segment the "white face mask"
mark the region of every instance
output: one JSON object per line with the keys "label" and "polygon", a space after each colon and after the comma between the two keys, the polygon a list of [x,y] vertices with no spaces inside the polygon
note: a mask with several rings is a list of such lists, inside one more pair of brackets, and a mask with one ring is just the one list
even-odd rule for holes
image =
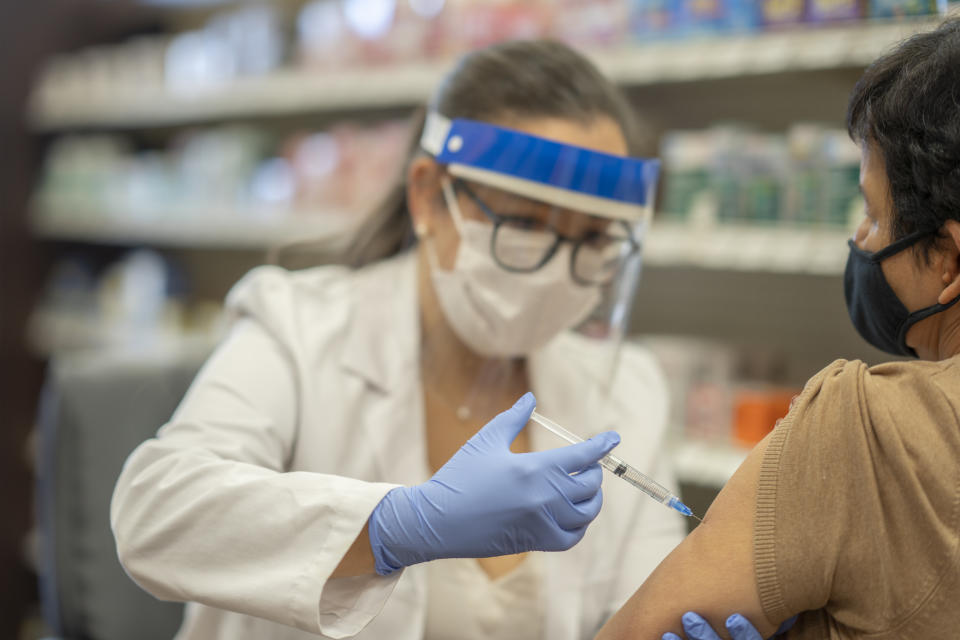
{"label": "white face mask", "polygon": [[[570,276],[570,258],[572,247],[567,243],[562,244],[546,265],[531,273],[510,272],[498,265],[491,254],[492,224],[463,219],[449,179],[445,178],[443,184],[444,197],[460,237],[460,241],[453,269],[449,271],[440,268],[432,245],[427,248],[434,288],[447,322],[460,339],[478,354],[490,357],[514,357],[527,355],[541,347],[561,332],[582,322],[599,303],[601,295],[598,286],[579,286]],[[497,236],[498,252],[544,250],[553,242],[551,234],[501,229]]]}

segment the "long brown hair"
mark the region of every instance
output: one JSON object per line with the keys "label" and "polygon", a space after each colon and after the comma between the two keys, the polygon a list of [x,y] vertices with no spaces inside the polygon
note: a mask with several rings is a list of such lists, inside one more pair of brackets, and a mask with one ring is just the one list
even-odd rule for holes
{"label": "long brown hair", "polygon": [[608,117],[617,122],[633,152],[636,141],[636,125],[631,108],[620,90],[612,83],[585,57],[562,43],[546,40],[507,42],[471,52],[463,56],[440,83],[426,108],[419,108],[414,117],[405,165],[400,167],[388,192],[367,218],[363,227],[337,261],[356,267],[362,266],[397,254],[415,244],[411,218],[407,206],[406,179],[407,164],[420,153],[419,142],[427,110],[433,110],[449,118],[463,118],[492,122],[508,118],[559,118],[591,124],[597,117]]}

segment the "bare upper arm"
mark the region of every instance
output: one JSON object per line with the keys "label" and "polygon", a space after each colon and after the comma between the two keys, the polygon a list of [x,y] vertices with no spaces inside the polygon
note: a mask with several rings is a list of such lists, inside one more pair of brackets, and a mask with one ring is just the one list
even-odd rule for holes
{"label": "bare upper arm", "polygon": [[770,636],[781,622],[767,620],[763,612],[758,593],[753,564],[753,519],[760,468],[767,441],[763,440],[750,454],[716,499],[701,524],[666,558],[614,617],[606,624],[598,635],[596,640],[659,640],[664,632],[672,631],[682,636],[681,615],[688,611],[696,611],[707,619],[718,632],[723,632],[725,619],[734,612],[741,613],[753,623],[764,637]]}

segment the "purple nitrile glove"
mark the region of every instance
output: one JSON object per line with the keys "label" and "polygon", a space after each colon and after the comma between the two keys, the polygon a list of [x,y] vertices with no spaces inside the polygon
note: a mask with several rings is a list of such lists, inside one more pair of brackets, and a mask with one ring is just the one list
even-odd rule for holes
{"label": "purple nitrile glove", "polygon": [[[693,612],[687,612],[681,620],[685,633],[689,640],[722,640],[705,619]],[[739,614],[733,614],[726,620],[725,625],[733,640],[764,640],[760,634],[746,618]],[[796,621],[796,615],[783,623],[772,637],[776,637],[790,629]],[[662,636],[662,640],[682,640],[677,634],[667,633]]]}
{"label": "purple nitrile glove", "polygon": [[393,488],[375,508],[369,520],[369,535],[378,575],[387,575],[408,565],[440,558],[477,558],[514,554],[532,550],[561,551],[576,545],[602,507],[602,471],[597,462],[620,442],[616,432],[606,432],[587,441],[546,451],[514,454],[508,448],[528,421],[536,402],[533,394],[527,393],[510,409],[498,415],[473,436],[428,482],[410,487]]}

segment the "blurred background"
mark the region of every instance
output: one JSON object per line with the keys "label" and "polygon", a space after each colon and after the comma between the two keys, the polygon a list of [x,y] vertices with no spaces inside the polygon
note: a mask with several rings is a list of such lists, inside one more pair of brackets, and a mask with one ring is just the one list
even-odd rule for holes
{"label": "blurred background", "polygon": [[[866,65],[897,40],[934,25],[951,7],[942,0],[299,0],[259,1],[5,0],[0,11],[0,141],[0,438],[2,493],[0,638],[110,637],[110,611],[77,600],[99,586],[99,570],[71,571],[110,552],[71,530],[90,522],[104,534],[109,490],[125,455],[143,435],[119,434],[127,411],[139,411],[147,435],[166,419],[196,367],[220,335],[222,296],[245,271],[267,260],[269,250],[293,242],[327,239],[321,260],[333,260],[402,162],[410,116],[458,53],[505,39],[540,37],[560,38],[585,52],[626,91],[645,123],[644,152],[665,162],[655,222],[645,244],[645,269],[632,318],[632,339],[647,343],[661,359],[673,391],[671,450],[687,503],[703,510],[755,442],[786,412],[791,397],[809,376],[837,357],[882,360],[850,327],[841,295],[847,236],[863,211],[857,188],[859,154],[843,129],[847,94]],[[84,481],[89,467],[101,468],[102,480]]]}

